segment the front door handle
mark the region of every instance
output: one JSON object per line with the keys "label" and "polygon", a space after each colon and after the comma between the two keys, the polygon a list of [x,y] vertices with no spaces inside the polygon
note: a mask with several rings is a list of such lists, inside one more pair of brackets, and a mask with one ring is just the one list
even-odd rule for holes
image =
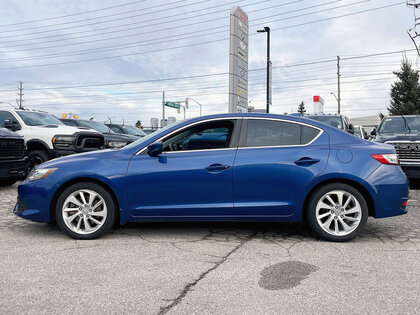
{"label": "front door handle", "polygon": [[313,159],[309,157],[303,157],[293,162],[299,166],[310,166],[319,162],[321,160],[319,159]]}
{"label": "front door handle", "polygon": [[224,165],[217,163],[209,165],[205,168],[208,172],[213,173],[218,173],[223,171],[231,167],[228,165]]}

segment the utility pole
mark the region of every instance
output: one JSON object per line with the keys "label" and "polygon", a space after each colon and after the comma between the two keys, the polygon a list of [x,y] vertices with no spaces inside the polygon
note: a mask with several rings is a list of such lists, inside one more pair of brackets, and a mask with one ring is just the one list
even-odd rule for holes
{"label": "utility pole", "polygon": [[[165,91],[163,91],[162,94],[162,121],[161,125],[165,123]],[[163,127],[162,125],[161,127]]]}
{"label": "utility pole", "polygon": [[266,72],[267,77],[266,96],[266,112],[269,113],[270,99],[270,74],[271,70],[270,51],[270,27],[264,27],[263,29],[259,30],[256,31],[259,33],[267,33],[267,67]]}
{"label": "utility pole", "polygon": [[341,99],[340,82],[340,58],[341,57],[337,56],[337,77],[338,87],[337,94],[338,110],[338,114],[340,114],[341,108]]}
{"label": "utility pole", "polygon": [[19,109],[22,109],[23,107],[23,82],[21,81],[19,81],[19,89],[18,87],[19,94],[18,92],[19,99],[16,99],[17,103],[19,107]]}

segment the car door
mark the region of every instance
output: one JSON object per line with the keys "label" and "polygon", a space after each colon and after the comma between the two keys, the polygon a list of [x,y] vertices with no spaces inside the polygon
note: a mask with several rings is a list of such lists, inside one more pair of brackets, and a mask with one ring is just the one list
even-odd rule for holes
{"label": "car door", "polygon": [[258,119],[250,118],[243,121],[240,143],[235,161],[234,170],[234,214],[246,217],[271,216],[291,216],[296,209],[297,198],[304,187],[309,180],[323,171],[326,165],[329,153],[329,136],[321,129],[307,124],[279,119]]}
{"label": "car door", "polygon": [[132,158],[129,165],[127,175],[127,196],[131,215],[139,217],[149,217],[153,218],[166,217],[182,217],[187,218],[231,215],[233,206],[232,183],[233,165],[238,143],[241,120],[231,119],[216,119],[192,124],[161,138],[163,151],[158,157],[152,157],[147,154],[147,148]]}

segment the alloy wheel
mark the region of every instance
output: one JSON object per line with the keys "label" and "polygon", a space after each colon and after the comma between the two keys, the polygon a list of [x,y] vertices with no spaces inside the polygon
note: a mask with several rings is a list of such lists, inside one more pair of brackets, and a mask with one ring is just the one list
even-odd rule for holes
{"label": "alloy wheel", "polygon": [[103,197],[93,190],[84,189],[82,190],[78,190],[69,195],[64,202],[62,209],[62,214],[63,220],[67,227],[79,234],[90,234],[95,232],[100,229],[106,220],[107,214],[107,207]]}
{"label": "alloy wheel", "polygon": [[355,230],[359,226],[362,216],[362,210],[359,202],[356,197],[347,191],[339,190],[335,190],[327,193],[320,198],[316,207],[316,216],[317,222],[322,229],[330,235],[339,236],[344,236],[349,234]]}

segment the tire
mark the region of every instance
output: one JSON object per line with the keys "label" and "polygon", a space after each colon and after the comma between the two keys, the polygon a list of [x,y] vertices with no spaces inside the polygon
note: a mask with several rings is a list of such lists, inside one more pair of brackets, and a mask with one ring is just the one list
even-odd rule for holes
{"label": "tire", "polygon": [[[64,190],[59,197],[56,204],[55,215],[57,223],[62,231],[74,239],[86,240],[99,238],[109,231],[114,224],[116,208],[112,197],[108,191],[98,184],[90,182],[81,182],[73,185]],[[82,199],[83,194],[84,200]]]}
{"label": "tire", "polygon": [[310,227],[316,234],[327,241],[342,242],[348,241],[358,236],[366,225],[368,214],[368,207],[365,199],[361,193],[355,188],[349,185],[340,183],[333,183],[321,187],[312,194],[308,202],[307,213],[307,220]]}
{"label": "tire", "polygon": [[28,155],[28,162],[29,170],[30,170],[34,167],[45,162],[49,160],[48,153],[42,150],[33,150],[35,151],[31,151]]}
{"label": "tire", "polygon": [[0,187],[3,187],[10,186],[16,183],[17,181],[18,180],[10,179],[0,179]]}

